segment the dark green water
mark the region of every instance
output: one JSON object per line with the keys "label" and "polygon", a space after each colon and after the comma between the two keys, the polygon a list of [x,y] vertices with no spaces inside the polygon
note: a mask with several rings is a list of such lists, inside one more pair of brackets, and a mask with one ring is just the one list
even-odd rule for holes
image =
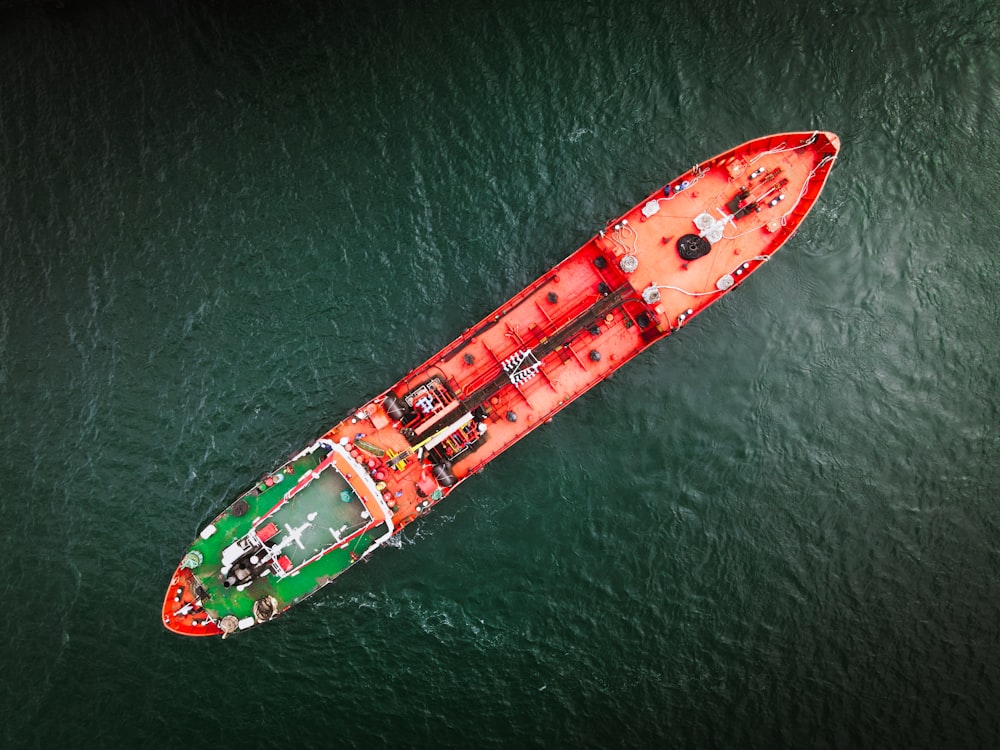
{"label": "dark green water", "polygon": [[[234,4],[130,3],[0,4],[0,453],[3,560],[1,744],[5,747],[578,747],[995,747],[1000,741],[1000,302],[1000,11],[994,2],[874,2],[820,4],[472,2]],[[239,489],[478,319],[651,190],[699,160],[766,132],[816,128],[838,131],[845,147],[819,205],[777,260],[676,339],[651,351],[490,467],[389,548],[277,624],[228,641],[183,639],[163,630],[158,613],[166,581],[188,541]]]}

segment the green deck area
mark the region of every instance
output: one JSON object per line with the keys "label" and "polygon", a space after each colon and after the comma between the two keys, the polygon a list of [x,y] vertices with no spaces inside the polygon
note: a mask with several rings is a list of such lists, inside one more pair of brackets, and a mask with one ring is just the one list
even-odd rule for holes
{"label": "green deck area", "polygon": [[[285,545],[282,550],[296,567],[332,544],[340,541],[367,524],[370,520],[360,500],[347,483],[334,469],[328,469],[296,495],[292,501],[279,509],[268,521],[276,524],[281,529],[301,530],[295,543]],[[309,520],[312,514],[316,514],[315,523]]]}
{"label": "green deck area", "polygon": [[[328,468],[265,521],[258,520],[274,509],[304,475],[318,466],[322,457],[319,450],[284,466],[275,476],[281,475],[281,480],[268,487],[263,481],[243,495],[212,522],[218,530],[206,540],[199,537],[190,548],[202,555],[204,561],[192,571],[208,595],[203,605],[216,619],[231,614],[241,619],[253,615],[253,602],[269,595],[276,599],[280,610],[303,599],[344,571],[356,559],[375,541],[378,535],[370,531],[355,538],[342,548],[333,550],[284,578],[273,573],[255,579],[241,591],[235,586],[224,586],[221,574],[223,552],[234,542],[243,537],[255,526],[275,523],[279,530],[268,546],[280,547],[280,554],[288,557],[294,569],[324,549],[363,527],[370,520],[362,502],[336,470]],[[241,516],[234,513],[241,499],[249,508]]]}

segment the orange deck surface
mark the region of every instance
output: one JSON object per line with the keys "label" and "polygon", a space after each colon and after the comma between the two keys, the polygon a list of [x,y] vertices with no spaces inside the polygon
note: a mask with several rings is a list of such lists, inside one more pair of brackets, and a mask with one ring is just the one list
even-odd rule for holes
{"label": "orange deck surface", "polygon": [[[323,449],[338,472],[354,489],[370,515],[370,524],[353,535],[368,540],[358,554],[344,546],[354,537],[340,541],[301,564],[302,578],[271,576],[266,593],[281,612],[316,591],[448,495],[461,482],[656,341],[669,336],[760,268],[795,230],[820,193],[840,146],[836,135],[822,132],[785,133],[754,140],[699,164],[655,192],[608,225],[584,245],[395,384],[351,414],[323,436],[338,445]],[[254,587],[237,604],[203,589],[223,585],[202,573],[201,587],[190,570],[177,569],[162,607],[165,627],[184,635],[217,635],[223,633],[194,592],[199,591],[213,605],[240,609],[240,630],[256,619],[248,616]],[[222,513],[215,521],[227,528],[226,543],[244,531],[238,514]],[[300,477],[298,489],[320,474],[315,469]],[[278,503],[294,503],[294,493]],[[216,571],[217,559],[203,569]]]}
{"label": "orange deck surface", "polygon": [[[400,398],[435,375],[447,383],[461,401],[503,373],[503,362],[520,350],[547,351],[534,376],[517,386],[511,381],[484,400],[486,439],[474,450],[458,455],[450,468],[459,483],[654,342],[669,335],[752,274],[791,236],[818,196],[839,148],[839,141],[833,133],[785,133],[751,141],[700,164],[646,198],[545,274],[389,389]],[[398,468],[385,471],[384,495],[394,509],[394,525],[399,529],[440,498],[425,503],[427,492],[435,487],[426,457],[419,461],[413,456]],[[365,441],[396,454],[411,446],[381,406],[384,394],[359,409],[361,417],[345,420],[325,436],[337,440],[363,434]],[[721,234],[706,256],[687,262],[680,257],[676,241],[686,234],[702,234],[694,219],[705,212],[720,223]],[[762,195],[760,209],[735,220],[727,206],[741,188],[748,188],[747,203]],[[580,329],[559,342],[550,338],[587,310],[600,313]],[[721,291],[716,284],[725,274],[732,276],[733,286]],[[656,200],[656,211],[647,217],[642,208]],[[457,420],[464,411],[461,405],[452,412]],[[642,294],[655,284],[659,298],[654,294]],[[446,495],[454,486],[441,488]]]}

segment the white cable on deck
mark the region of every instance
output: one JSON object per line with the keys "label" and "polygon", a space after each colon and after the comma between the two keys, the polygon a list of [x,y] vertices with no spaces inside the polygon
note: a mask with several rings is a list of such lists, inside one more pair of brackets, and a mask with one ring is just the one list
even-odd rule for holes
{"label": "white cable on deck", "polygon": [[814,131],[812,135],[797,146],[785,147],[785,143],[784,141],[776,147],[767,151],[762,152],[751,159],[748,163],[748,165],[752,164],[764,156],[777,153],[796,150],[812,144],[816,140],[819,131]]}
{"label": "white cable on deck", "polygon": [[[725,291],[717,288],[710,291],[702,292],[694,292],[670,285],[662,285],[653,283],[651,286],[658,290],[665,289],[676,291],[693,297],[708,296]],[[769,260],[771,256],[765,255],[758,255],[741,262],[729,275],[735,274],[741,267],[743,267],[751,261],[758,261],[765,262]]]}

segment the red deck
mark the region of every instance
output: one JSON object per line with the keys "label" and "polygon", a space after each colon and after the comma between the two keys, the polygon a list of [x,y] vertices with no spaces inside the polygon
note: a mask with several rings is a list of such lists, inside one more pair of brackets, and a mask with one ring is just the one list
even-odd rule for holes
{"label": "red deck", "polygon": [[[424,498],[437,486],[432,463],[445,461],[457,484],[656,341],[669,335],[753,274],[791,236],[820,193],[839,148],[839,139],[829,132],[785,133],[751,141],[692,168],[615,220],[583,246],[409,374],[386,393],[361,408],[357,416],[334,427],[325,437],[351,442],[361,432],[364,442],[392,453],[415,452],[403,463],[377,459],[397,530],[436,501]],[[407,435],[384,401],[404,399],[409,394],[432,413]],[[702,258],[683,260],[677,246],[684,235],[708,236],[710,249]],[[475,416],[436,445],[437,457],[428,458],[419,448],[427,436],[460,423],[461,416],[478,409]],[[441,495],[453,488],[444,483]]]}
{"label": "red deck", "polygon": [[[278,560],[281,569],[237,599],[221,591],[219,550],[247,532],[240,519],[246,511],[219,514],[215,522],[226,531],[208,527],[185,559],[202,578],[183,567],[176,570],[164,602],[163,621],[168,630],[187,635],[218,635],[268,620],[322,587],[446,496],[455,486],[655,342],[672,334],[759,269],[789,238],[817,199],[839,150],[839,139],[829,132],[779,134],[752,141],[695,166],[610,223],[592,239],[394,385],[341,422],[283,469],[299,483],[270,510],[296,506],[296,494],[319,478],[321,467],[330,464],[359,497],[370,523],[294,567],[287,556]],[[258,525],[256,543],[263,544],[275,535],[301,533],[321,511],[329,515],[329,506],[301,507],[307,522],[298,529],[267,522],[267,511],[245,523]],[[324,463],[304,473],[297,460],[322,447]],[[277,473],[264,479],[262,488],[284,480]],[[355,538],[365,543],[356,552],[343,546]],[[200,548],[212,557],[203,567]],[[210,606],[219,625],[201,607]]]}
{"label": "red deck", "polygon": [[162,620],[168,629],[181,635],[196,636],[212,636],[223,635],[221,631],[204,610],[194,590],[193,579],[189,570],[185,568],[178,568],[173,575],[164,600],[162,610]]}

